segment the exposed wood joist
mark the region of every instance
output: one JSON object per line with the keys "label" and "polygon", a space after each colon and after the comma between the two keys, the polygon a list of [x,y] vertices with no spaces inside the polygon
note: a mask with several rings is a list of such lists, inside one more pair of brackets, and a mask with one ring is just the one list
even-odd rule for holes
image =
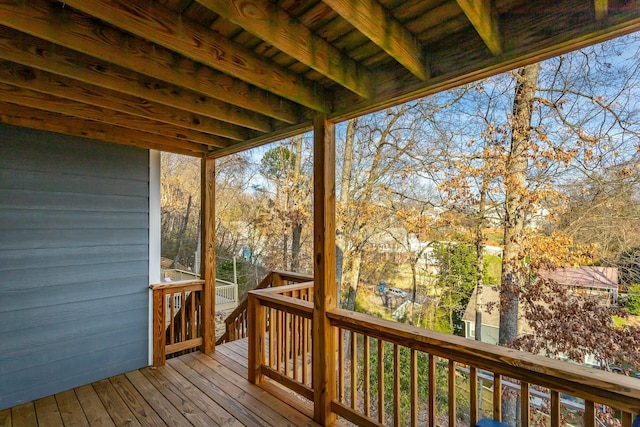
{"label": "exposed wood joist", "polygon": [[89,138],[102,141],[133,146],[148,149],[158,150],[193,156],[200,156],[209,151],[207,146],[200,144],[177,140],[170,138],[102,123],[85,120],[70,116],[62,115],[8,103],[0,103],[0,122],[12,125],[81,137]]}
{"label": "exposed wood joist", "polygon": [[27,0],[18,2],[0,2],[0,24],[99,59],[172,84],[183,87],[213,98],[293,124],[297,122],[300,114],[299,109],[295,104],[229,76],[185,58],[178,58],[172,51],[104,26],[59,4],[52,4],[43,0]]}
{"label": "exposed wood joist", "polygon": [[228,103],[163,82],[67,49],[5,27],[0,27],[0,58],[20,64],[67,77],[99,87],[142,98],[168,106],[258,131],[267,132],[273,130],[270,120],[265,116],[235,107]]}
{"label": "exposed wood joist", "polygon": [[[373,100],[362,100],[345,91],[338,91],[334,96],[335,104],[330,119],[340,121],[409,101],[511,70],[518,67],[537,62],[581,48],[640,30],[640,2],[635,0],[635,5],[615,14],[610,12],[605,23],[593,21],[593,3],[580,0],[569,0],[561,2],[554,0],[540,0],[536,2],[527,2],[512,10],[502,18],[503,54],[498,57],[480,53],[480,48],[486,45],[478,38],[476,45],[470,44],[463,34],[434,46],[430,55],[434,76],[426,82],[408,80],[397,72],[390,71],[377,84],[378,90]],[[562,22],[582,22],[580,26],[570,26],[558,24],[560,17]],[[584,21],[590,15],[592,22]],[[554,37],[547,37],[552,32]],[[530,19],[535,15],[537,20]],[[544,15],[538,12],[544,10]]]}
{"label": "exposed wood joist", "polygon": [[424,54],[421,47],[411,33],[376,0],[364,0],[356,2],[349,0],[324,0],[324,2],[373,42],[381,48],[419,79],[424,80],[429,79],[429,72]]}
{"label": "exposed wood joist", "polygon": [[152,120],[131,115],[91,105],[84,104],[64,98],[60,98],[44,93],[0,83],[0,98],[4,101],[27,107],[113,125],[135,130],[143,129],[147,132],[165,137],[174,138],[220,148],[231,145],[225,140]]}
{"label": "exposed wood joist", "polygon": [[344,87],[365,98],[370,98],[373,89],[372,82],[367,70],[314,33],[295,18],[291,16],[268,0],[198,0],[198,2],[224,18],[242,27],[256,36],[304,64]]}
{"label": "exposed wood joist", "polygon": [[608,0],[594,0],[595,13],[596,21],[600,21],[607,18],[608,14]]}
{"label": "exposed wood joist", "polygon": [[222,147],[226,146],[223,139],[214,137],[212,135],[239,141],[245,140],[255,134],[237,126],[186,112],[131,96],[120,94],[110,90],[95,87],[64,77],[37,70],[5,61],[0,61],[0,82],[11,85],[44,93],[90,105],[96,106],[144,118],[151,118],[155,121],[170,125],[183,134],[195,135],[200,134],[203,142],[208,139],[214,144]]}
{"label": "exposed wood joist", "polygon": [[502,52],[502,38],[500,32],[499,19],[492,0],[457,0],[458,4],[474,27],[491,52],[495,55],[500,55]]}
{"label": "exposed wood joist", "polygon": [[65,0],[65,4],[143,38],[165,47],[186,57],[232,76],[257,87],[317,111],[331,112],[330,98],[323,88],[287,69],[265,59],[238,43],[234,42],[215,32],[156,3],[138,0]]}

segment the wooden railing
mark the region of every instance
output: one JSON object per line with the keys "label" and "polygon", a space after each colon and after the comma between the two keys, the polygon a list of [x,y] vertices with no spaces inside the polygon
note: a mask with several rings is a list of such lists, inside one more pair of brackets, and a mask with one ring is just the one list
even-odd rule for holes
{"label": "wooden railing", "polygon": [[204,280],[191,280],[153,285],[149,286],[153,293],[153,320],[154,366],[164,365],[166,356],[183,351],[196,348],[202,345],[202,296],[204,289]]}
{"label": "wooden railing", "polygon": [[[542,425],[553,427],[564,425],[589,427],[611,425],[632,426],[633,414],[640,414],[640,382],[636,379],[450,335],[443,334],[340,309],[333,309],[326,315],[339,340],[335,361],[337,383],[336,398],[331,403],[332,412],[357,425],[381,427],[387,425],[474,426],[481,417],[502,420],[504,396],[517,410],[519,426]],[[308,284],[249,292],[249,380],[260,384],[267,376],[308,399],[313,400],[311,336],[313,308],[311,288],[306,296],[295,292]],[[482,401],[487,401],[486,390],[490,390],[490,408],[481,408]]]}
{"label": "wooden railing", "polygon": [[[561,419],[572,418],[571,425],[596,426],[596,406],[604,405],[619,410],[617,414],[623,427],[632,427],[632,414],[640,412],[640,383],[637,379],[534,355],[527,353],[426,330],[336,308],[327,314],[338,335],[338,349],[337,362],[338,384],[337,399],[332,402],[331,409],[337,414],[358,425],[383,426],[391,416],[395,426],[407,423],[412,426],[418,426],[419,420],[428,419],[428,425],[434,426],[444,418],[450,426],[465,424],[473,426],[481,416],[479,412],[479,371],[488,372],[493,376],[493,406],[487,415],[499,422],[502,418],[503,390],[509,390],[509,400],[519,407],[520,426],[529,426],[532,419],[541,416],[549,406],[545,424],[553,427],[563,425]],[[584,409],[581,414],[574,409],[569,411],[562,407],[560,397],[562,393],[584,400]],[[548,391],[549,403],[537,397],[537,404],[532,397],[533,388]],[[444,417],[439,417],[438,406],[446,407]],[[503,386],[508,380],[513,385],[511,390]],[[464,405],[458,405],[457,399],[466,401]],[[392,384],[385,384],[387,376]],[[463,373],[457,367],[466,367]]]}
{"label": "wooden railing", "polygon": [[216,305],[215,303],[216,310],[225,310],[237,307],[238,301],[238,285],[234,283],[218,279],[216,279],[215,293],[216,297]]}
{"label": "wooden railing", "polygon": [[250,291],[248,296],[249,322],[249,379],[255,383],[261,383],[264,375],[287,387],[310,400],[313,400],[312,369],[312,351],[311,342],[313,307],[313,282],[309,282],[274,288]]}
{"label": "wooden railing", "polygon": [[[225,321],[225,333],[217,340],[216,345],[218,345],[247,337],[247,324],[248,318],[247,313],[248,299],[244,298],[232,313],[228,315]],[[314,279],[312,276],[303,274],[283,271],[273,271],[267,275],[255,289],[256,290],[283,286],[295,283],[310,282]]]}

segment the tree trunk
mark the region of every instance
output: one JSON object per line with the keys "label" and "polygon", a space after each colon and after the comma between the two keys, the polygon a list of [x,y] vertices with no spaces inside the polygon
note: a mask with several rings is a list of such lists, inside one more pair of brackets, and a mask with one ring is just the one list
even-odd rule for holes
{"label": "tree trunk", "polygon": [[291,271],[297,272],[299,268],[299,256],[301,245],[301,238],[303,226],[301,223],[297,223],[293,228],[292,232],[291,251]]}
{"label": "tree trunk", "polygon": [[351,275],[349,283],[348,293],[346,305],[345,309],[352,311],[355,309],[355,302],[358,284],[359,280],[360,270],[362,258],[362,252],[358,251],[357,253],[353,254],[351,268]]}
{"label": "tree trunk", "polygon": [[[513,105],[513,114],[511,126],[511,146],[505,169],[505,212],[503,266],[501,281],[501,295],[499,341],[499,345],[507,345],[518,337],[518,298],[519,290],[522,284],[522,278],[519,271],[520,261],[519,255],[524,225],[528,209],[526,197],[526,175],[528,163],[527,150],[530,140],[530,131],[533,105],[540,65],[536,63],[519,69]],[[515,425],[516,411],[515,399],[507,396],[503,400],[503,421],[511,425]]]}
{"label": "tree trunk", "polygon": [[[303,222],[299,219],[297,219],[292,226],[291,249],[291,270],[297,272],[299,268],[299,257],[301,246],[301,239],[303,227]],[[293,181],[296,188],[296,195],[300,190],[300,181],[302,158],[302,145],[303,139],[301,134],[295,140],[295,152],[294,177]],[[299,196],[295,198],[299,200]],[[295,218],[299,218],[297,214]]]}
{"label": "tree trunk", "polygon": [[173,269],[177,269],[178,264],[180,255],[182,250],[183,242],[189,220],[191,207],[192,197],[193,196],[189,195],[186,212],[185,216],[184,221],[181,227],[178,238],[178,244],[176,252],[173,263]]}
{"label": "tree trunk", "polygon": [[483,301],[484,271],[484,256],[483,252],[484,242],[484,236],[483,232],[485,219],[486,205],[486,195],[488,188],[487,176],[484,173],[481,186],[478,215],[476,227],[476,239],[475,243],[476,249],[476,297],[475,301],[476,305],[475,318],[475,340],[482,341],[482,323]]}
{"label": "tree trunk", "polygon": [[344,153],[342,165],[341,184],[338,205],[337,231],[336,242],[336,282],[341,290],[342,288],[342,277],[344,261],[343,255],[346,249],[346,237],[344,227],[344,218],[341,222],[340,217],[345,218],[347,214],[349,202],[349,192],[351,185],[351,178],[353,155],[353,151],[355,132],[357,125],[357,118],[348,121],[347,129],[344,148]]}

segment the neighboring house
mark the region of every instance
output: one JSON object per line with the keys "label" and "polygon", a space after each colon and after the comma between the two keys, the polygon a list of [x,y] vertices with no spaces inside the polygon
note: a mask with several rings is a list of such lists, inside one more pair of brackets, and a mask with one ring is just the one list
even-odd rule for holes
{"label": "neighboring house", "polygon": [[[548,280],[553,280],[568,287],[581,296],[601,298],[608,303],[617,300],[617,281],[618,273],[616,268],[602,267],[571,267],[558,269],[551,272],[545,271],[540,271],[539,276]],[[500,295],[498,287],[484,286],[483,291],[483,304],[490,304],[492,308],[490,312],[485,308],[482,315],[482,341],[488,343],[497,345],[499,341],[499,325],[500,321],[499,308]],[[465,338],[475,339],[476,288],[474,289],[462,318],[465,325]],[[530,334],[534,331],[521,313],[519,317],[518,335]],[[585,363],[594,364],[593,359],[588,357]]]}
{"label": "neighboring house", "polygon": [[544,279],[554,281],[558,283],[569,287],[581,295],[606,298],[616,303],[618,299],[618,269],[611,267],[600,267],[582,266],[576,267],[560,268],[550,272],[543,270],[539,272],[539,276]]}
{"label": "neighboring house", "polygon": [[[497,345],[499,341],[499,322],[500,324],[499,306],[500,296],[498,287],[483,286],[483,303],[485,307],[482,314],[482,342]],[[475,324],[476,302],[476,289],[474,289],[463,315],[463,321],[465,325],[465,338],[475,339]],[[519,319],[518,331],[519,335],[531,333],[532,330],[526,321],[521,316]],[[486,304],[491,304],[491,310],[487,311]]]}

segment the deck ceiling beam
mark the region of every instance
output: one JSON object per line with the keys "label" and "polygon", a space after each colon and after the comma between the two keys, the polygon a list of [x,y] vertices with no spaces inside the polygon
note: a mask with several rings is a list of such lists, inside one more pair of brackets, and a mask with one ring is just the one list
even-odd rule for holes
{"label": "deck ceiling beam", "polygon": [[113,125],[135,130],[144,129],[145,132],[206,145],[214,147],[223,148],[230,145],[229,141],[219,138],[145,118],[135,116],[96,106],[84,104],[64,98],[59,98],[48,94],[0,83],[0,98],[4,101],[27,107]]}
{"label": "deck ceiling beam", "polygon": [[374,43],[381,48],[419,79],[423,81],[429,79],[429,72],[423,50],[411,32],[407,29],[376,0],[364,0],[356,2],[349,0],[323,0],[325,3]]}
{"label": "deck ceiling beam", "polygon": [[193,92],[97,59],[50,43],[5,27],[0,27],[0,58],[26,66],[71,78],[78,81],[144,99],[189,112],[262,132],[270,132],[273,128],[270,120],[265,116],[242,109],[216,99]]}
{"label": "deck ceiling beam", "polygon": [[366,69],[310,30],[298,20],[268,0],[198,0],[199,3],[259,38],[337,83],[355,93],[365,98],[371,98],[373,86],[370,75]]}
{"label": "deck ceiling beam", "polygon": [[0,106],[0,122],[12,125],[98,140],[113,143],[134,146],[147,149],[158,150],[193,156],[201,156],[209,151],[208,147],[202,144],[176,140],[168,137],[106,124],[53,113],[3,102]]}
{"label": "deck ceiling beam", "polygon": [[153,2],[138,0],[64,0],[65,4],[117,27],[171,50],[195,61],[237,78],[245,82],[314,110],[327,113],[331,111],[330,98],[321,87],[289,70],[259,56],[239,43],[233,42],[216,32]]}
{"label": "deck ceiling beam", "polygon": [[[155,121],[167,124],[184,134],[201,134],[203,138],[213,135],[240,141],[246,140],[256,134],[234,125],[186,112],[142,99],[99,88],[64,77],[4,61],[0,61],[0,82],[22,88],[40,92],[86,104],[144,118],[151,118]],[[82,110],[78,109],[78,115]]]}
{"label": "deck ceiling beam", "polygon": [[492,0],[457,0],[458,4],[463,11],[493,55],[499,56],[503,52],[502,41],[498,19],[498,15]]}
{"label": "deck ceiling beam", "polygon": [[254,87],[246,83],[185,58],[178,59],[175,53],[142,39],[136,38],[95,22],[67,7],[42,0],[28,0],[24,2],[0,2],[0,24],[41,39],[151,77],[213,98],[293,124],[297,122],[300,115],[300,108],[294,103]]}

